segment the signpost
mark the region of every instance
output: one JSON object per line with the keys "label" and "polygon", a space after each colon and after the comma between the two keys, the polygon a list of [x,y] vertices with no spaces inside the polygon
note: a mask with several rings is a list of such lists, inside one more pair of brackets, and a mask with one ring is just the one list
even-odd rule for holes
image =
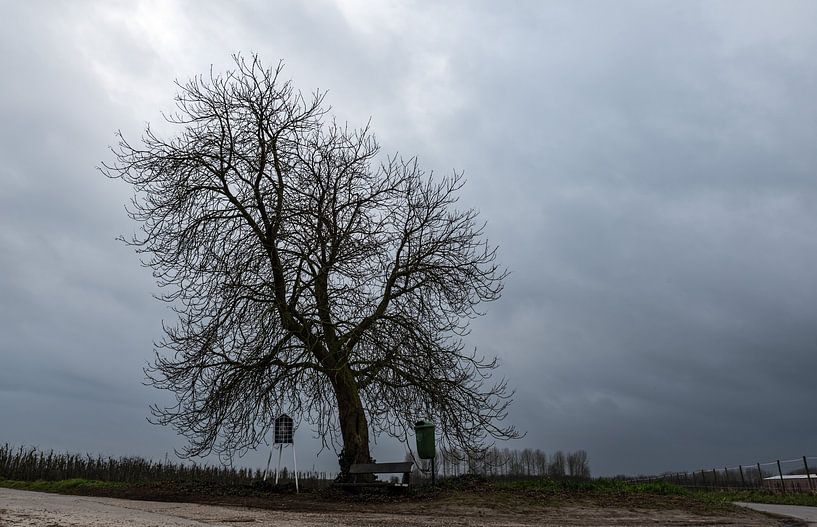
{"label": "signpost", "polygon": [[[293,419],[286,414],[282,414],[275,419],[273,433],[273,446],[278,445],[279,454],[278,457],[278,462],[275,473],[275,484],[278,484],[281,461],[282,455],[282,451],[285,445],[291,445],[292,447],[296,492],[299,492],[299,485],[294,440],[294,432]],[[268,459],[267,468],[264,475],[264,480],[266,480],[272,455],[271,449]]]}

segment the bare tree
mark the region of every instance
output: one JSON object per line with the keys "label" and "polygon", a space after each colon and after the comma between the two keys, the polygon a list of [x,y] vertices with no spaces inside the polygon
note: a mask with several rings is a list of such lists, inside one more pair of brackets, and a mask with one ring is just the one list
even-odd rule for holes
{"label": "bare tree", "polygon": [[545,476],[547,473],[547,457],[545,453],[539,449],[535,450],[536,467],[537,475],[541,476]]}
{"label": "bare tree", "polygon": [[302,417],[331,445],[342,443],[341,471],[351,463],[370,461],[369,433],[385,433],[406,441],[411,424],[418,418],[435,417],[444,443],[471,451],[485,447],[492,439],[516,437],[514,427],[502,425],[511,396],[504,380],[489,380],[498,362],[466,350],[462,341],[479,303],[499,298],[506,272],[495,263],[496,248],[486,242],[475,210],[456,209],[462,174],[439,178],[423,172],[415,158],[383,157],[368,127],[354,131],[327,118],[323,92],[306,97],[281,78],[282,67],[266,68],[255,58],[235,57],[235,70],[178,83],[177,111],[165,118],[179,131],[173,138],[161,138],[148,127],[137,145],[120,136],[114,162],[102,165],[102,173],[132,184],[135,193],[128,214],[141,224],[141,231],[130,240],[150,268],[177,317],[158,344],[154,364],[146,370],[150,383],[175,394],[176,405],[152,408],[155,422],[174,427],[189,440],[182,456],[242,452],[261,443],[276,415],[283,411]]}
{"label": "bare tree", "polygon": [[548,468],[548,475],[551,477],[560,478],[565,476],[566,461],[564,453],[561,451],[556,451],[551,457],[551,461]]}
{"label": "bare tree", "polygon": [[574,452],[568,453],[566,461],[567,461],[567,467],[568,475],[579,478],[590,478],[590,472],[587,459],[587,453],[583,450],[579,450]]}

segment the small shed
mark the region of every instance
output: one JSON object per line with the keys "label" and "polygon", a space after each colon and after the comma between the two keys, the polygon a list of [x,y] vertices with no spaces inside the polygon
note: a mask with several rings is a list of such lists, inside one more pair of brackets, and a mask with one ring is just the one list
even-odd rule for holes
{"label": "small shed", "polygon": [[817,490],[817,474],[792,474],[780,476],[780,475],[763,478],[763,487],[774,490],[795,490],[802,491]]}

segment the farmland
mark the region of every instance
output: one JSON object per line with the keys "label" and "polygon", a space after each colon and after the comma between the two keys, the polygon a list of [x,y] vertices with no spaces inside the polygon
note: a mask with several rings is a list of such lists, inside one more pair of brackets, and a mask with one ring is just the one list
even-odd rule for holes
{"label": "farmland", "polygon": [[[447,517],[446,524],[463,519],[487,525],[526,524],[586,524],[635,525],[651,523],[749,525],[779,525],[778,521],[761,514],[737,508],[730,503],[737,500],[779,503],[817,504],[814,495],[789,496],[769,493],[688,489],[666,482],[629,483],[621,480],[515,475],[491,475],[465,474],[443,478],[435,487],[418,477],[411,493],[395,495],[380,492],[349,494],[333,487],[328,473],[301,472],[302,492],[296,495],[292,480],[287,478],[279,486],[263,480],[260,470],[152,461],[133,457],[114,459],[75,454],[63,454],[6,446],[0,448],[0,486],[11,490],[2,492],[35,491],[90,497],[96,500],[114,498],[138,501],[139,505],[128,505],[141,510],[170,510],[156,503],[196,504],[172,508],[192,518],[206,507],[213,518],[226,515],[219,507],[261,523],[269,521],[269,511],[276,511],[275,518],[288,517],[296,524],[299,515],[320,515],[321,520],[339,525],[388,523],[390,515],[399,514],[407,525],[433,525]],[[3,494],[0,509],[25,508],[25,497],[37,494]],[[54,514],[67,514],[59,502],[42,507],[56,507]],[[322,524],[313,517],[310,524]],[[8,525],[29,525],[8,521]]]}

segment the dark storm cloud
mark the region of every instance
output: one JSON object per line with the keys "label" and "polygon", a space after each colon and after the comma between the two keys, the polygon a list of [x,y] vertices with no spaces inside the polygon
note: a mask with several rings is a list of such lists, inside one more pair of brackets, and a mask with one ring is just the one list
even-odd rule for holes
{"label": "dark storm cloud", "polygon": [[[490,204],[482,206],[515,271],[501,307],[480,323],[479,337],[498,351],[507,350],[507,369],[520,387],[518,415],[537,420],[532,437],[546,437],[567,448],[578,442],[597,454],[598,466],[607,471],[671,469],[699,463],[740,462],[778,448],[796,448],[816,428],[795,418],[813,401],[815,280],[811,270],[817,262],[817,248],[810,232],[815,223],[813,165],[814,107],[806,102],[816,83],[803,59],[815,43],[808,35],[793,45],[791,38],[769,43],[762,33],[751,49],[727,50],[731,35],[700,9],[672,13],[640,9],[648,24],[632,24],[632,13],[584,13],[589,19],[556,38],[571,58],[552,64],[536,56],[510,57],[483,82],[470,79],[473,91],[496,84],[470,99],[484,102],[490,93],[501,93],[498,104],[471,108],[469,142],[487,132],[481,143],[491,169],[471,177],[473,193],[481,184],[492,188]],[[548,37],[517,32],[514,49],[546,49]],[[669,457],[659,455],[669,442],[684,444]],[[782,428],[802,441],[776,442]],[[633,444],[643,456],[618,457]],[[519,131],[505,138],[494,132],[515,127]],[[626,458],[627,470],[605,461]],[[650,437],[662,445],[649,452]],[[736,446],[730,443],[732,435],[745,438]],[[792,413],[778,411],[784,399]],[[775,422],[775,428],[758,424],[758,420]]]}
{"label": "dark storm cloud", "polygon": [[[112,238],[133,229],[121,210],[129,190],[95,173],[116,128],[135,138],[145,120],[159,125],[159,111],[171,108],[172,80],[228,66],[231,51],[258,52],[268,64],[282,58],[300,90],[327,89],[338,117],[362,124],[369,116],[385,150],[419,155],[423,165],[440,173],[462,168],[469,179],[462,205],[480,208],[491,240],[501,245],[501,260],[512,270],[503,299],[476,323],[468,344],[500,357],[518,396],[511,418],[529,433],[519,446],[588,450],[593,468],[600,473],[670,470],[808,454],[817,425],[805,419],[815,398],[817,270],[817,151],[813,147],[817,129],[817,43],[815,7],[807,3],[597,3],[437,4],[162,2],[3,5],[0,149],[0,332],[0,421],[11,424],[0,440],[120,454],[161,455],[178,444],[172,433],[145,424],[146,405],[165,397],[141,386],[141,369],[168,313],[149,297],[155,286],[135,255]],[[401,456],[401,448],[383,439],[380,457]]]}
{"label": "dark storm cloud", "polygon": [[[4,441],[81,450],[117,451],[116,444],[129,442],[129,431],[144,419],[146,391],[140,386],[140,369],[156,331],[148,314],[158,321],[156,306],[150,301],[151,279],[135,264],[132,253],[113,241],[115,235],[130,229],[121,212],[128,193],[114,189],[95,172],[123,112],[114,107],[85,62],[62,17],[71,17],[69,6],[56,7],[47,17],[37,6],[22,3],[4,6],[1,65],[8,74],[0,85],[0,149],[2,185],[0,192],[0,266],[0,304],[3,366],[0,375]],[[119,429],[103,425],[122,413],[122,405],[136,409],[131,425]]]}

